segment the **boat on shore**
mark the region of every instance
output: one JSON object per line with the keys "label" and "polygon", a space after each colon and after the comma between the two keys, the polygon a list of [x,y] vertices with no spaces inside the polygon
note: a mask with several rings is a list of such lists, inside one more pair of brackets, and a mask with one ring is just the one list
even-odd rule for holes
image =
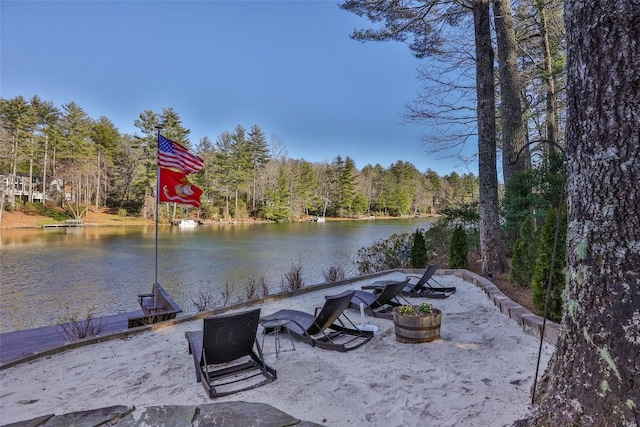
{"label": "boat on shore", "polygon": [[177,220],[172,220],[172,225],[177,226],[181,228],[194,228],[198,226],[199,222],[195,220],[187,219],[175,219]]}
{"label": "boat on shore", "polygon": [[312,218],[311,222],[315,222],[322,223],[326,222],[326,212],[328,200],[326,199],[325,198],[325,203],[323,211],[323,213],[321,216],[319,215]]}

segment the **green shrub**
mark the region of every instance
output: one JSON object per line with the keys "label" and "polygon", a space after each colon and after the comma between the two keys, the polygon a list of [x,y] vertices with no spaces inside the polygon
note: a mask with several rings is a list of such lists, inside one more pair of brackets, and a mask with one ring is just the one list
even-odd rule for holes
{"label": "green shrub", "polygon": [[410,241],[410,235],[406,233],[393,234],[387,239],[378,239],[372,246],[359,248],[356,255],[356,261],[357,268],[360,274],[368,274],[380,271],[397,268],[405,268],[409,265]]}
{"label": "green shrub", "polygon": [[[243,199],[238,199],[237,202],[230,206],[230,211],[231,214],[234,219],[247,219],[248,217],[248,213],[246,203]],[[236,206],[237,203],[237,208]]]}
{"label": "green shrub", "polygon": [[454,229],[451,239],[449,251],[449,267],[453,269],[461,269],[468,268],[469,264],[468,259],[468,251],[469,253],[467,236],[463,226],[459,224]]}
{"label": "green shrub", "polygon": [[449,226],[453,224],[463,224],[466,226],[478,226],[480,217],[479,214],[479,207],[477,202],[472,203],[465,203],[457,205],[448,206],[440,211],[441,216],[438,222]]}
{"label": "green shrub", "polygon": [[26,202],[28,203],[21,204],[19,210],[24,213],[28,215],[36,215],[45,216],[53,219],[57,221],[62,221],[71,217],[70,215],[63,211],[55,209],[54,205],[31,202]]}
{"label": "green shrub", "polygon": [[444,224],[436,224],[429,228],[424,234],[430,260],[432,257],[445,258],[448,253],[450,240],[452,231],[449,227]]}
{"label": "green shrub", "polygon": [[426,243],[424,237],[423,230],[417,229],[413,235],[413,243],[410,254],[410,266],[413,268],[425,268],[429,259]]}
{"label": "green shrub", "polygon": [[413,305],[404,305],[397,307],[397,312],[402,315],[412,317],[421,316],[430,314],[434,314],[434,309],[432,305],[428,303],[422,302],[419,306]]}
{"label": "green shrub", "polygon": [[[441,216],[437,222],[437,226],[443,226],[449,229],[449,236],[452,230],[457,225],[462,225],[467,235],[467,242],[470,250],[480,250],[479,227],[479,206],[477,202],[467,203],[459,205],[446,207],[440,211]],[[444,241],[443,256],[448,252],[449,238]]]}
{"label": "green shrub", "polygon": [[532,280],[535,268],[537,253],[537,240],[531,216],[528,216],[522,223],[517,240],[514,244],[511,268],[509,278],[510,283],[514,284],[521,287],[530,287]]}
{"label": "green shrub", "polygon": [[[546,220],[540,233],[540,240],[537,255],[537,260],[532,280],[532,294],[534,306],[542,313],[544,310],[552,256],[554,238],[557,219],[557,208],[549,208],[547,215]],[[563,211],[560,223],[557,248],[554,266],[554,271],[551,283],[550,299],[548,309],[548,318],[555,321],[560,321],[562,316],[563,294],[565,283],[565,270],[566,238],[567,228],[566,207]]]}
{"label": "green shrub", "polygon": [[26,202],[23,206],[21,210],[22,210],[22,212],[28,215],[44,215],[43,211],[45,210],[43,205],[38,203],[28,202]]}

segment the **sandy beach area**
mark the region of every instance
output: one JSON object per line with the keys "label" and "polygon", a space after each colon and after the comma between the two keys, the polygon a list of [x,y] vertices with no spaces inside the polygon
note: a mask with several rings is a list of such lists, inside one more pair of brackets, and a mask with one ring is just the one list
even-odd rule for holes
{"label": "sandy beach area", "polygon": [[[517,322],[499,311],[481,289],[454,276],[445,275],[436,277],[444,286],[457,286],[457,293],[444,300],[427,300],[443,312],[441,338],[431,343],[407,344],[396,342],[392,320],[366,317],[366,323],[376,325],[379,329],[374,338],[362,347],[346,353],[315,348],[295,340],[295,351],[282,352],[276,359],[273,337],[268,335],[265,340],[266,362],[277,370],[278,380],[255,389],[220,398],[214,401],[242,401],[266,403],[297,418],[329,426],[508,426],[528,413],[540,339],[525,332]],[[49,356],[0,371],[0,425],[54,413],[58,414],[116,405],[137,406],[206,404],[211,402],[201,384],[196,382],[192,357],[188,352],[184,331],[202,329],[202,320],[195,320],[115,340],[89,345]],[[313,312],[314,308],[324,303],[324,295],[336,294],[348,289],[358,289],[374,280],[366,280],[259,305],[263,316],[284,308]],[[540,372],[544,371],[554,346],[544,342]],[[359,311],[348,309],[345,313],[357,324],[362,323]],[[402,279],[405,275],[395,272],[384,278]],[[289,339],[283,335],[283,345],[289,349]],[[412,299],[416,304],[426,299]],[[262,339],[260,327],[257,338]]]}

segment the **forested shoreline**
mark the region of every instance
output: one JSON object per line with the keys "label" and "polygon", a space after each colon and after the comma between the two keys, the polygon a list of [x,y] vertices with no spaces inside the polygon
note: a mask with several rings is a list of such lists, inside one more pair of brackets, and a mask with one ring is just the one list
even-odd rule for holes
{"label": "forested shoreline", "polygon": [[353,158],[337,154],[329,164],[285,157],[285,147],[277,140],[269,142],[259,126],[254,124],[249,130],[238,124],[235,129],[223,132],[213,141],[206,137],[194,144],[190,139],[190,130],[183,127],[180,115],[170,107],[161,112],[145,111],[133,122],[138,130],[134,135],[122,134],[110,119],[103,116],[96,119],[89,117],[81,106],[72,102],[59,107],[36,96],[29,98],[0,99],[2,138],[0,153],[0,173],[6,180],[7,208],[14,210],[21,207],[11,192],[20,176],[32,183],[22,200],[24,206],[35,202],[34,194],[45,191],[40,203],[65,210],[70,217],[82,218],[90,208],[97,209],[104,205],[119,210],[122,214],[153,218],[155,213],[156,159],[158,129],[166,137],[185,146],[204,160],[204,170],[190,176],[191,182],[203,190],[202,207],[195,213],[192,207],[162,203],[161,217],[167,218],[188,214],[204,219],[295,221],[310,215],[357,218],[375,215],[396,217],[434,214],[451,204],[474,202],[478,196],[478,180],[472,173],[460,175],[455,172],[442,177],[432,170],[420,171],[411,163],[399,160],[386,168],[378,164],[357,169]]}

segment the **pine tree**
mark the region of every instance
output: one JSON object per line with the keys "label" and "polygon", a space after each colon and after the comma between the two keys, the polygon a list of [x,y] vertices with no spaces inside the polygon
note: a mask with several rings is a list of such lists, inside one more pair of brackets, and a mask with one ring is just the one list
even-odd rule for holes
{"label": "pine tree", "polygon": [[453,269],[463,269],[468,267],[468,245],[466,233],[462,225],[458,224],[455,228],[452,234],[449,250],[449,267]]}
{"label": "pine tree", "polygon": [[413,268],[425,268],[427,264],[428,260],[428,256],[426,244],[423,233],[419,228],[414,232],[413,239],[413,244],[410,253],[410,266]]}
{"label": "pine tree", "polygon": [[356,183],[355,179],[356,173],[356,168],[354,160],[347,156],[342,167],[339,171],[339,179],[338,183],[340,200],[339,205],[339,212],[344,216],[349,216],[353,215],[353,203],[355,198],[355,194]]}
{"label": "pine tree", "polygon": [[287,176],[284,168],[280,167],[279,171],[277,188],[267,194],[267,202],[264,207],[264,216],[265,218],[279,222],[288,222],[292,221],[293,217],[291,209],[291,193],[289,189]]}

